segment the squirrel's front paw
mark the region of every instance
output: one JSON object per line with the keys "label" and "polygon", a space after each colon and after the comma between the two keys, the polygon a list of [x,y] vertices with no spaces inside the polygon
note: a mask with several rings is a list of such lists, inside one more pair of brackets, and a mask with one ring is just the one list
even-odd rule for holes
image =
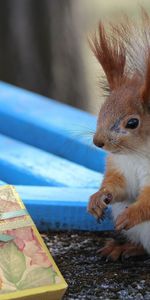
{"label": "squirrel's front paw", "polygon": [[116,223],[116,227],[115,225],[116,230],[120,230],[124,229],[127,230],[131,228],[140,223],[141,223],[140,213],[136,205],[131,205],[131,206],[126,208],[117,218]]}
{"label": "squirrel's front paw", "polygon": [[93,215],[98,219],[103,219],[104,215],[104,208],[105,210],[107,206],[112,200],[112,194],[107,191],[107,190],[103,188],[91,196],[89,201],[88,208],[88,212],[89,212]]}

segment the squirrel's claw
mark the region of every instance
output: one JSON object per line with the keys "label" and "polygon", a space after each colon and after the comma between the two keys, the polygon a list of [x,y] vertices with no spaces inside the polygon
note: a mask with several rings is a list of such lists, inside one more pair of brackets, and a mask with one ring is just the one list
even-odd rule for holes
{"label": "squirrel's claw", "polygon": [[134,207],[131,206],[127,208],[123,211],[123,213],[118,216],[116,222],[116,227],[115,225],[116,230],[118,230],[119,231],[124,229],[127,230],[140,223],[141,221],[137,212],[137,211],[136,207],[134,210]]}
{"label": "squirrel's claw", "polygon": [[105,211],[112,199],[112,195],[109,193],[104,194],[104,193],[105,192],[100,190],[91,196],[90,199],[88,206],[88,212],[92,214],[98,221],[99,222],[105,218]]}
{"label": "squirrel's claw", "polygon": [[127,228],[128,226],[128,220],[126,219],[126,215],[125,217],[123,214],[121,215],[117,218],[117,220],[115,228],[117,231],[120,231],[124,229],[129,229]]}
{"label": "squirrel's claw", "polygon": [[95,194],[91,196],[88,206],[88,212],[92,214],[96,219],[101,219],[103,216],[103,212],[105,207],[107,207],[107,205],[104,201],[100,200],[100,196],[98,191],[96,194],[95,192]]}
{"label": "squirrel's claw", "polygon": [[102,213],[101,217],[99,217],[98,216],[97,221],[100,225],[102,221],[103,222],[106,216],[105,213],[106,207]]}
{"label": "squirrel's claw", "polygon": [[130,223],[129,221],[128,208],[126,208],[123,213],[120,214],[117,218],[116,223],[116,227],[115,225],[116,230],[120,231],[124,229],[126,229],[126,230],[130,228],[129,223]]}

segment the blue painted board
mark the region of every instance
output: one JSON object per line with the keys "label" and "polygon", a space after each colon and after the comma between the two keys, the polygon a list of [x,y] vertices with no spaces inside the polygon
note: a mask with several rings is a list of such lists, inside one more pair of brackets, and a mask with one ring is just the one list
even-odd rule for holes
{"label": "blue painted board", "polygon": [[97,171],[104,172],[104,159],[106,155],[104,151],[92,146],[92,135],[90,132],[95,132],[96,122],[96,117],[88,113],[72,107],[22,89],[2,82],[0,82],[0,132],[4,134],[47,151]]}
{"label": "blue painted board", "polygon": [[18,141],[12,139],[3,135],[0,135],[0,179],[10,184],[33,185],[61,186],[76,187],[99,187],[103,177],[100,173],[94,171],[64,159],[48,153],[44,151]]}
{"label": "blue painted board", "polygon": [[108,209],[105,220],[100,224],[87,212],[87,205],[89,197],[97,190],[92,188],[88,189],[74,188],[43,187],[35,186],[15,186],[26,207],[28,211],[32,217],[36,225],[40,231],[55,230],[92,230],[90,231],[113,230],[113,224],[111,218],[111,209]]}

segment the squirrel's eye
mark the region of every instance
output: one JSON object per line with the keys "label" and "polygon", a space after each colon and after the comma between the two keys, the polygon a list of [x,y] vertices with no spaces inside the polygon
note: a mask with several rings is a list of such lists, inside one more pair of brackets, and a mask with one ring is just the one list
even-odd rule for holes
{"label": "squirrel's eye", "polygon": [[130,129],[134,129],[138,127],[139,123],[139,120],[137,118],[133,118],[129,120],[128,121],[125,127]]}

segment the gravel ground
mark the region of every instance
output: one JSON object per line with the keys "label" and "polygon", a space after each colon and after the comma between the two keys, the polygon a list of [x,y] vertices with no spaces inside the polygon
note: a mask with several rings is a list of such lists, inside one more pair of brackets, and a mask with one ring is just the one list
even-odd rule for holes
{"label": "gravel ground", "polygon": [[125,261],[111,262],[107,262],[101,259],[99,255],[96,252],[104,243],[106,239],[114,236],[114,233],[69,232],[54,233],[50,232],[44,239],[58,266],[69,286],[63,300],[75,300],[79,299],[94,300],[118,299],[139,300],[145,299],[146,300],[150,300],[150,258],[146,257],[135,259],[131,258]]}

